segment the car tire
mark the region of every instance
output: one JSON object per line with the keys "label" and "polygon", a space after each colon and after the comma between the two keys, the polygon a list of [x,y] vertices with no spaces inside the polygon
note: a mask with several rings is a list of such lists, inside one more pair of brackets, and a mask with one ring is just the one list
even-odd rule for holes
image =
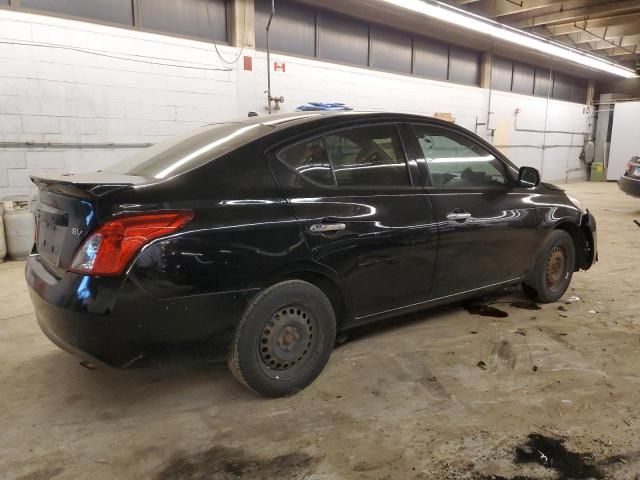
{"label": "car tire", "polygon": [[324,368],[332,352],[336,335],[336,317],[331,301],[318,287],[302,280],[289,280],[274,285],[262,291],[250,302],[237,326],[228,356],[228,364],[231,371],[240,382],[258,394],[269,397],[279,397],[293,394],[301,390],[314,381]]}
{"label": "car tire", "polygon": [[543,303],[551,303],[560,299],[566,291],[571,281],[575,265],[575,248],[571,236],[563,230],[555,230],[551,234],[539,252],[533,269],[530,273],[528,280],[523,285],[523,291],[530,297]]}

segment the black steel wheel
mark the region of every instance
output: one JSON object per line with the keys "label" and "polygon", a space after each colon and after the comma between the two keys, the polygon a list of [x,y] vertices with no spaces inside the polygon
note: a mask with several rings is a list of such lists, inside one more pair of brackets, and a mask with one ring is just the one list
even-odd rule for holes
{"label": "black steel wheel", "polygon": [[297,368],[302,368],[309,357],[308,353],[317,348],[319,337],[313,335],[314,329],[318,332],[317,319],[307,311],[306,307],[302,305],[287,305],[275,312],[265,324],[261,335],[259,347],[262,363],[268,374],[276,375],[280,372],[290,374]]}
{"label": "black steel wheel", "polygon": [[335,339],[335,315],[331,302],[321,290],[310,283],[298,280],[290,280],[275,285],[259,293],[249,305],[238,326],[231,347],[228,362],[230,369],[239,381],[258,393],[267,396],[274,397],[292,394],[304,388],[318,376],[328,361]]}
{"label": "black steel wheel", "polygon": [[563,230],[555,230],[550,234],[548,239],[540,250],[536,259],[535,265],[523,287],[526,294],[539,301],[547,303],[554,302],[561,298],[566,291],[571,281],[575,265],[575,248],[571,236]]}
{"label": "black steel wheel", "polygon": [[561,288],[567,272],[567,253],[565,249],[562,245],[555,245],[552,249],[547,259],[547,262],[545,270],[545,280],[547,288],[553,291]]}

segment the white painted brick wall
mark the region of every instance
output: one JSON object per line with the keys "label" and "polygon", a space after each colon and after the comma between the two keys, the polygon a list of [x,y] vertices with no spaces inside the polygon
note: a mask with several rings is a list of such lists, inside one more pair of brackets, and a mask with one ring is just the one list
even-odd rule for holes
{"label": "white painted brick wall", "polygon": [[[107,143],[152,143],[210,122],[245,116],[250,109],[264,114],[266,82],[266,59],[264,53],[247,50],[242,54],[253,56],[254,72],[243,72],[241,62],[230,68],[220,60],[211,44],[57,18],[0,10],[0,31],[3,39],[24,43],[46,43],[66,48],[51,48],[33,45],[0,45],[0,142]],[[452,112],[460,125],[476,130],[476,122],[486,122],[490,92],[479,88],[439,82],[275,54],[272,61],[286,62],[286,73],[273,72],[273,94],[287,98],[282,111],[291,111],[306,101],[341,101],[358,109],[399,111],[430,115],[436,112]],[[137,151],[128,149],[0,148],[0,196],[31,191],[28,174],[56,169],[76,171],[98,169]],[[541,134],[514,132],[513,113],[516,107],[524,109],[520,121],[531,128],[544,128],[546,100],[507,93],[492,92],[491,107],[498,129],[494,140],[482,126],[477,132],[497,144],[527,144],[542,146]],[[557,180],[582,175],[565,171],[578,166],[579,138],[575,135],[576,147],[545,151],[543,166],[540,148],[506,148],[505,152],[518,164],[541,168],[546,179]],[[551,101],[549,107],[548,128],[584,130],[589,122],[582,106],[565,102]],[[220,50],[225,59],[234,59],[238,53],[237,49],[221,45]],[[572,139],[566,136],[548,137],[547,143],[565,143]],[[89,49],[100,55],[79,51]]]}

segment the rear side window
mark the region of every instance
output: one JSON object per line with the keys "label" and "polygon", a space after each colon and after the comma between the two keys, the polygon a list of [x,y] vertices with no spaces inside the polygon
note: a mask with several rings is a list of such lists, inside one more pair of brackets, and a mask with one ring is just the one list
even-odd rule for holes
{"label": "rear side window", "polygon": [[345,130],[326,136],[325,141],[334,170],[338,186],[358,187],[363,186],[373,187],[386,186],[410,186],[410,179],[404,153],[395,127],[391,125],[381,125]]}
{"label": "rear side window", "polygon": [[334,180],[328,155],[322,137],[311,141],[297,144],[282,151],[279,155],[280,160],[302,177],[314,183],[326,186],[334,186]]}
{"label": "rear side window", "polygon": [[404,153],[396,128],[392,125],[375,125],[342,130],[288,147],[279,153],[278,158],[300,176],[316,184],[324,186],[353,187],[370,187],[407,186],[411,185],[408,169]]}
{"label": "rear side window", "polygon": [[414,126],[423,155],[427,162],[432,185],[443,188],[479,188],[493,186],[504,186],[509,183],[503,163],[483,147],[466,137],[453,132],[425,126]]}
{"label": "rear side window", "polygon": [[145,149],[135,155],[115,163],[104,170],[113,173],[163,179],[180,174],[200,166],[273,131],[273,127],[256,123],[231,122],[206,126],[189,133],[168,140]]}

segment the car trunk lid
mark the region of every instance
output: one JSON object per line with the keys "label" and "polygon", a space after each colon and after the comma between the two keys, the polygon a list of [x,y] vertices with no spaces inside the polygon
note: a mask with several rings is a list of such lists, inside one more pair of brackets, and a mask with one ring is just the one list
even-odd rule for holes
{"label": "car trunk lid", "polygon": [[85,174],[56,174],[44,176],[31,176],[32,181],[38,186],[38,200],[35,214],[37,223],[36,232],[36,249],[44,265],[53,273],[60,276],[70,264],[76,251],[83,241],[98,222],[99,213],[107,210],[105,198],[116,191],[147,183],[147,178],[101,172],[94,172]]}

